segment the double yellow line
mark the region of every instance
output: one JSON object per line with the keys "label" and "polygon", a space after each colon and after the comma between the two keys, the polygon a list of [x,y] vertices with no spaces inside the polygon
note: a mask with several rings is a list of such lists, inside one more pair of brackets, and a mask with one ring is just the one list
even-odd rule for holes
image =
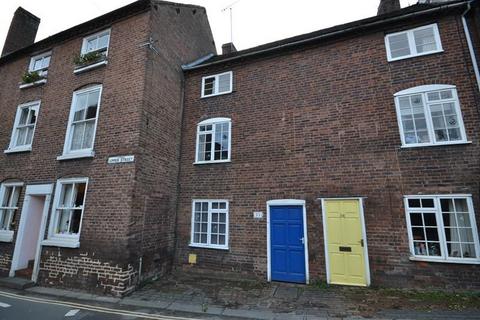
{"label": "double yellow line", "polygon": [[29,297],[11,293],[8,292],[0,291],[0,296],[8,298],[21,300],[44,304],[64,306],[85,310],[97,312],[102,313],[113,314],[125,316],[140,317],[140,318],[158,320],[200,320],[195,318],[189,318],[169,316],[157,315],[141,312],[137,312],[125,310],[121,310],[97,306],[88,305],[70,302],[66,302],[34,297]]}

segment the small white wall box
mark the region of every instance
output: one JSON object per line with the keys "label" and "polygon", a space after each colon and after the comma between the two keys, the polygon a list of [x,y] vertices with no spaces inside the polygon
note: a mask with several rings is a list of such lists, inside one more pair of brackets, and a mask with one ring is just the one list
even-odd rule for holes
{"label": "small white wall box", "polygon": [[252,213],[254,214],[253,215],[254,219],[262,219],[263,217],[263,212],[257,211]]}

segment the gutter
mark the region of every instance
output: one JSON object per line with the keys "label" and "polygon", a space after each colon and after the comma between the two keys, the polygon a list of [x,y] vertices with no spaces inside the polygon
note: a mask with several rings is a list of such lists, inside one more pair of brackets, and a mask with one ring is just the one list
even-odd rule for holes
{"label": "gutter", "polygon": [[216,61],[209,63],[191,66],[184,66],[183,70],[193,70],[228,62],[264,53],[268,53],[273,51],[292,47],[320,40],[334,36],[341,35],[362,28],[372,27],[383,24],[403,20],[407,18],[427,14],[441,10],[460,7],[465,5],[465,2],[458,2],[460,3],[448,4],[421,11],[411,13],[366,24],[324,34],[314,37],[296,41],[280,45],[270,48],[263,49]]}
{"label": "gutter", "polygon": [[188,70],[191,69],[196,66],[208,60],[214,56],[216,54],[212,53],[209,53],[209,54],[196,60],[192,62],[187,64],[184,64],[180,67],[184,70]]}
{"label": "gutter", "polygon": [[476,58],[474,49],[468,26],[466,19],[466,15],[471,9],[471,4],[474,0],[473,1],[469,1],[467,4],[467,8],[465,11],[462,15],[462,22],[465,34],[468,47],[476,79],[478,88],[480,92],[480,74],[478,64]]}

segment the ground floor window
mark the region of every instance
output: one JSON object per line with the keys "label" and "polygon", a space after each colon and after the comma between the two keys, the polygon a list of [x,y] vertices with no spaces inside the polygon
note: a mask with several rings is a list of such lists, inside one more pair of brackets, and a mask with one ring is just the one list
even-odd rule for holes
{"label": "ground floor window", "polygon": [[18,209],[18,205],[22,184],[20,183],[3,183],[0,187],[0,241],[12,241],[13,235],[13,231],[12,224],[15,214]]}
{"label": "ground floor window", "polygon": [[58,180],[55,193],[54,205],[53,206],[49,232],[49,240],[55,240],[58,242],[78,242],[81,229],[81,223],[84,209],[88,180],[88,178],[73,178]]}
{"label": "ground floor window", "polygon": [[464,262],[479,260],[479,242],[471,196],[461,195],[446,195],[444,196],[406,196],[405,201],[410,249],[413,256],[427,259]]}
{"label": "ground floor window", "polygon": [[224,200],[194,200],[192,207],[191,246],[204,247],[222,249],[228,249],[228,201]]}

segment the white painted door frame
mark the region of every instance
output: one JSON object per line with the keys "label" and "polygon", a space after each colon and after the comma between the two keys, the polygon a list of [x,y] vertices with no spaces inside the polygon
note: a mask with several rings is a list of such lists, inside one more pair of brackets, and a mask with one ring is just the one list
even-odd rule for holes
{"label": "white painted door frame", "polygon": [[36,245],[35,258],[34,266],[31,280],[35,282],[37,281],[40,266],[41,244],[45,233],[45,229],[50,205],[53,188],[53,184],[46,184],[42,185],[27,185],[24,200],[22,207],[21,217],[14,250],[9,277],[15,277],[15,270],[18,266],[20,253],[19,251],[22,246],[25,229],[29,212],[30,202],[32,196],[45,196],[45,199],[40,226],[39,234]]}
{"label": "white painted door frame", "polygon": [[364,214],[364,197],[346,197],[344,198],[340,197],[338,198],[319,198],[321,201],[322,214],[322,218],[324,237],[324,243],[325,257],[326,267],[327,283],[330,284],[331,282],[329,262],[328,245],[328,234],[326,216],[326,210],[325,201],[332,200],[358,200],[360,209],[360,218],[362,226],[362,235],[364,243],[364,252],[365,274],[367,285],[369,287],[371,283],[368,250],[368,245],[367,241],[365,221]]}
{"label": "white painted door frame", "polygon": [[304,246],[305,262],[306,284],[309,284],[309,267],[308,244],[307,221],[306,208],[306,204],[305,200],[286,199],[274,200],[267,201],[267,281],[271,283],[271,245],[270,222],[270,206],[301,206],[303,210],[303,216],[304,238]]}

